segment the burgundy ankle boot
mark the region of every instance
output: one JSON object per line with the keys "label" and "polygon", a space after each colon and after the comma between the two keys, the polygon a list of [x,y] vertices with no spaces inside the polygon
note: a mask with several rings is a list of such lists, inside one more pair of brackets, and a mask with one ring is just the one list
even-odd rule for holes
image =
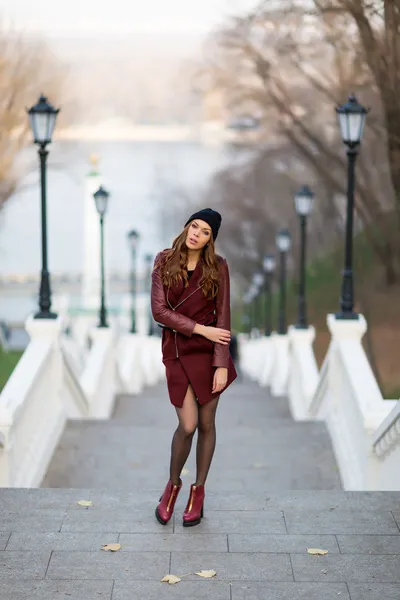
{"label": "burgundy ankle boot", "polygon": [[182,486],[182,482],[181,479],[178,486],[173,484],[171,480],[169,480],[161,497],[160,502],[155,511],[156,518],[160,524],[165,525],[168,523],[172,516],[174,509],[176,500],[180,491]]}
{"label": "burgundy ankle boot", "polygon": [[203,485],[197,486],[193,484],[191,487],[189,499],[183,516],[183,526],[188,527],[197,525],[200,523],[204,513],[204,507],[205,489]]}

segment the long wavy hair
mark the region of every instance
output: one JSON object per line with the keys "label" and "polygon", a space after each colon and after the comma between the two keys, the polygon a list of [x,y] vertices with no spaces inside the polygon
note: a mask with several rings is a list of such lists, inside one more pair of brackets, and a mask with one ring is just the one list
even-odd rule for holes
{"label": "long wavy hair", "polygon": [[[186,245],[186,241],[190,222],[177,237],[173,241],[172,248],[165,251],[159,259],[159,264],[155,265],[155,268],[160,267],[160,274],[163,285],[170,288],[183,281],[186,288],[189,284],[187,273],[188,257],[188,249]],[[215,252],[215,244],[211,235],[210,240],[202,250],[201,256],[203,271],[200,283],[204,296],[210,299],[217,295],[219,287],[219,263],[218,258]]]}

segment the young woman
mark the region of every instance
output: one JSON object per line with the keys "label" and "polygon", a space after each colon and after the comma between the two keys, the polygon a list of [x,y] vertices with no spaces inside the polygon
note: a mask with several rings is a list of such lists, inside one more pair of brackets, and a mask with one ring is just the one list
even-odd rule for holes
{"label": "young woman", "polygon": [[227,261],[216,254],[214,245],[221,223],[221,214],[209,208],[193,214],[187,222],[183,231],[174,241],[172,247],[158,254],[155,260],[152,276],[151,305],[154,319],[163,326],[162,339],[162,351],[170,400],[176,410],[179,423],[172,440],[170,464],[170,477],[155,512],[158,521],[164,525],[171,519],[177,497],[182,487],[181,472],[190,453],[194,432],[198,430],[196,461],[197,465],[196,482],[191,485],[190,493],[183,519],[183,526],[197,525],[202,520],[205,492],[204,487],[216,444],[215,417],[220,394],[236,379],[236,371],[229,352],[230,332],[230,285]]}

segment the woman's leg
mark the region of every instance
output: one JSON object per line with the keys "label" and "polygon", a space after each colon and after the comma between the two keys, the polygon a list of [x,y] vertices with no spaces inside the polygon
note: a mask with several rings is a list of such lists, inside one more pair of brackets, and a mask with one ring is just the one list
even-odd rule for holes
{"label": "woman's leg", "polygon": [[204,405],[199,407],[198,435],[196,461],[197,459],[197,471],[196,486],[204,486],[209,470],[215,449],[216,441],[215,417],[219,399],[219,397],[208,402]]}
{"label": "woman's leg", "polygon": [[191,386],[189,385],[182,408],[176,408],[177,415],[179,420],[179,424],[174,434],[171,446],[170,475],[170,479],[174,485],[179,485],[180,476],[183,468],[189,455],[191,448],[193,436],[196,430],[198,422],[198,407],[196,398]]}

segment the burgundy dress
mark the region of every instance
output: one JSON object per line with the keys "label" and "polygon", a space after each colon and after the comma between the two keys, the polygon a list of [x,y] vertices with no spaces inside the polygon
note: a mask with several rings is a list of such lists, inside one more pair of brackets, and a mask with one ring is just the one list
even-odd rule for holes
{"label": "burgundy dress", "polygon": [[229,350],[229,346],[211,342],[202,336],[192,333],[196,323],[208,326],[212,326],[230,330],[230,285],[228,265],[224,258],[219,257],[220,283],[217,298],[209,299],[204,296],[200,283],[204,263],[200,258],[189,280],[189,285],[185,288],[183,281],[170,288],[165,287],[161,281],[159,260],[163,253],[159,253],[155,260],[152,276],[151,303],[154,320],[164,326],[162,333],[162,348],[163,362],[166,368],[167,383],[171,403],[177,407],[182,407],[189,384],[191,385],[198,401],[202,405],[219,396],[221,392],[212,394],[213,379],[216,367],[228,367],[228,379],[223,391],[236,379],[237,375]]}

